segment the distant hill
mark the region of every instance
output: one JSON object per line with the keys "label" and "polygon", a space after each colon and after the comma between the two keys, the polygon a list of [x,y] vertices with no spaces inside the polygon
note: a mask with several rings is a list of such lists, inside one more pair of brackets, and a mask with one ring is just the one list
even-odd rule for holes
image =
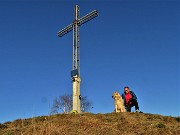
{"label": "distant hill", "polygon": [[84,113],[82,114],[59,114],[55,115],[47,116],[36,117],[28,119],[19,119],[12,122],[7,122],[0,125],[0,135],[180,135],[180,117],[174,117],[157,115],[153,114],[133,113],[120,113],[98,114]]}

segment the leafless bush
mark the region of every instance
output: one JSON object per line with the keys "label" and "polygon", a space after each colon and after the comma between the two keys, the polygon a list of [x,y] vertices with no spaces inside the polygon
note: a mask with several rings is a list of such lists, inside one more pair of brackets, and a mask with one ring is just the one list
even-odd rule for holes
{"label": "leafless bush", "polygon": [[[65,94],[67,95],[63,95],[55,98],[53,102],[53,105],[51,109],[51,114],[54,114],[62,112],[63,113],[68,113],[72,111],[72,95],[70,94]],[[90,111],[90,110],[92,107],[92,103],[88,100],[86,96],[82,96],[81,99],[81,112],[86,112]]]}

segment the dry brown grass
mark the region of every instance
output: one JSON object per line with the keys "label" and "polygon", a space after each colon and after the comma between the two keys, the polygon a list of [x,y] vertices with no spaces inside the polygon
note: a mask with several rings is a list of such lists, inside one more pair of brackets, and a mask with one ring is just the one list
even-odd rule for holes
{"label": "dry brown grass", "polygon": [[134,113],[123,113],[95,114],[85,113],[83,114],[59,114],[50,116],[46,116],[36,117],[29,119],[22,119],[16,120],[12,122],[7,122],[3,124],[0,124],[0,135],[151,135],[180,135],[180,117],[173,117],[157,115],[150,114]]}

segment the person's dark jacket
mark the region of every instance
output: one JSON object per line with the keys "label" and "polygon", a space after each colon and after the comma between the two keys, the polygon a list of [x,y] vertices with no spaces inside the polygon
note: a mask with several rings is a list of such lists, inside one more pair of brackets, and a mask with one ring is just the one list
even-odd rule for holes
{"label": "person's dark jacket", "polygon": [[[137,97],[133,91],[129,91],[132,96],[132,100],[137,100]],[[125,91],[122,95],[122,97],[124,100],[124,104],[126,107],[126,104],[125,93],[126,95]]]}

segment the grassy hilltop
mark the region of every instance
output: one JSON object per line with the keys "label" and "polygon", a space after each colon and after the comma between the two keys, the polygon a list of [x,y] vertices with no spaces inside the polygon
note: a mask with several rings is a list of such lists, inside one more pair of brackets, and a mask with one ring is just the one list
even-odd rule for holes
{"label": "grassy hilltop", "polygon": [[180,135],[180,117],[174,117],[157,115],[153,114],[133,113],[121,113],[97,114],[86,113],[82,114],[59,114],[55,115],[47,116],[36,117],[28,119],[19,119],[12,122],[7,122],[3,124],[0,124],[0,135]]}

